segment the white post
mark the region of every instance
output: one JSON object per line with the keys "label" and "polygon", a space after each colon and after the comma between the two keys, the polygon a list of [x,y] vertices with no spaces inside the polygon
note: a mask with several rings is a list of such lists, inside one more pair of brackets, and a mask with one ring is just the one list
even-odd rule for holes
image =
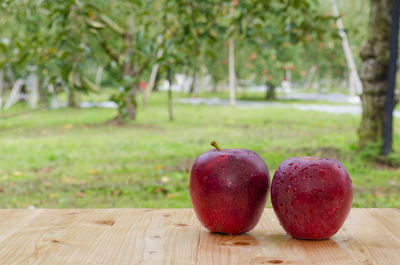
{"label": "white post", "polygon": [[[143,100],[144,105],[147,106],[148,100],[149,99],[155,84],[156,79],[159,68],[159,64],[155,64],[154,66],[153,64],[152,70],[147,88],[144,93]],[[160,58],[163,54],[163,49],[159,49],[157,53],[157,58]]]}
{"label": "white post", "polygon": [[104,66],[102,65],[100,65],[97,69],[95,83],[98,86],[100,86],[102,79],[103,70]]}
{"label": "white post", "polygon": [[351,50],[344,28],[341,18],[339,17],[340,15],[336,0],[331,0],[334,17],[335,16],[337,17],[337,21],[336,21],[339,32],[340,37],[341,36],[342,40],[342,44],[346,59],[349,70],[349,80],[350,92],[351,96],[356,96],[356,94],[361,94],[362,92],[362,84],[359,77]]}
{"label": "white post", "polygon": [[50,108],[53,109],[55,109],[59,107],[59,106],[56,96],[55,89],[52,83],[51,82],[48,86],[48,90],[51,96]]}
{"label": "white post", "polygon": [[33,73],[31,73],[27,78],[26,82],[26,86],[29,93],[28,101],[31,108],[36,108],[39,97],[39,89],[38,91],[39,81],[37,75]]}
{"label": "white post", "polygon": [[25,82],[21,79],[17,79],[17,80],[14,85],[11,92],[9,97],[4,107],[6,110],[9,108],[20,99],[20,92],[21,88],[24,83]]}
{"label": "white post", "polygon": [[311,87],[313,78],[315,73],[317,69],[317,65],[313,65],[310,69],[307,77],[307,80],[304,87],[306,89],[304,90],[309,90]]}
{"label": "white post", "polygon": [[229,40],[229,89],[230,101],[230,105],[234,105],[236,104],[235,95],[235,85],[236,81],[235,70],[234,48],[234,40],[235,39],[231,38]]}
{"label": "white post", "polygon": [[289,69],[287,69],[285,73],[285,77],[287,82],[287,91],[284,92],[289,93],[291,90],[291,70]]}

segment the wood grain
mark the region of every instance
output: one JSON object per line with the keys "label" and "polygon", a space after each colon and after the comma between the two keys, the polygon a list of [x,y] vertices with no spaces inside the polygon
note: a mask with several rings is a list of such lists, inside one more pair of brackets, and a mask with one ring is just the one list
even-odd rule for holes
{"label": "wood grain", "polygon": [[0,210],[0,264],[147,264],[302,264],[400,264],[400,209],[352,209],[349,217],[340,231],[329,240],[318,241],[296,240],[285,234],[272,209],[266,209],[259,223],[253,231],[239,236],[233,236],[210,233],[200,225],[192,209],[103,209],[53,210],[38,209],[40,210]]}

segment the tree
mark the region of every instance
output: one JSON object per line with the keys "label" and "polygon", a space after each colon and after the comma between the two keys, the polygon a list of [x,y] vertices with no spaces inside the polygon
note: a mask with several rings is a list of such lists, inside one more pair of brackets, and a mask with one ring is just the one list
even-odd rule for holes
{"label": "tree", "polygon": [[98,90],[98,87],[87,78],[85,68],[83,64],[91,55],[91,51],[86,24],[82,15],[85,11],[86,6],[77,1],[52,1],[44,0],[42,1],[10,1],[0,6],[6,10],[2,14],[6,14],[6,18],[0,21],[1,28],[8,28],[2,32],[2,37],[9,40],[8,51],[6,58],[7,65],[15,70],[17,76],[24,78],[28,67],[33,66],[37,69],[36,73],[41,81],[40,90],[41,99],[45,100],[48,93],[47,85],[61,80],[62,85],[69,95],[69,106],[80,106],[76,100],[76,91],[83,91]]}
{"label": "tree", "polygon": [[[5,2],[1,5],[0,27],[2,28],[0,38],[0,69],[4,66],[4,80],[7,80],[9,85],[15,82],[19,78],[26,78],[28,68],[38,68],[35,74],[39,79],[43,80],[42,71],[46,70],[46,63],[49,68],[54,67],[47,60],[46,52],[48,49],[47,42],[52,34],[51,30],[48,30],[46,26],[49,20],[42,14],[48,12],[40,7],[41,3],[37,1],[11,1]],[[43,96],[43,89],[39,92]]]}
{"label": "tree", "polygon": [[308,45],[312,38],[320,40],[326,35],[330,35],[332,32],[328,25],[334,18],[320,13],[318,9],[318,2],[311,0],[303,0],[294,2],[280,1],[263,2],[257,1],[240,1],[235,9],[238,13],[230,23],[232,25],[236,25],[231,31],[236,33],[243,40],[250,43],[255,46],[261,57],[265,57],[266,67],[262,67],[268,72],[264,75],[269,86],[267,97],[271,99],[275,97],[275,88],[284,76],[284,71],[288,66],[292,67],[296,48],[301,44]]}
{"label": "tree", "polygon": [[360,55],[362,60],[360,77],[363,85],[363,92],[361,96],[362,104],[362,118],[359,130],[359,143],[360,147],[364,147],[370,142],[381,144],[381,140],[383,137],[384,111],[385,109],[386,91],[388,80],[389,40],[390,42],[392,0],[370,0],[371,7],[370,11],[368,28],[369,34],[367,41],[363,45]]}
{"label": "tree", "polygon": [[[118,113],[116,120],[120,122],[126,119],[133,120],[136,118],[138,104],[137,100],[140,78],[147,69],[151,62],[155,60],[155,54],[158,48],[156,39],[159,34],[158,28],[152,27],[154,22],[151,14],[156,11],[155,4],[150,3],[146,4],[141,1],[133,1],[129,3],[124,3],[118,8],[104,7],[101,9],[94,5],[90,5],[92,14],[87,20],[87,24],[92,28],[91,32],[96,39],[102,49],[116,65],[117,66],[119,78],[115,79],[122,89],[111,98],[118,104]],[[126,14],[126,10],[136,10],[135,14],[132,13]]]}
{"label": "tree", "polygon": [[173,120],[172,107],[172,94],[171,87],[173,71],[182,70],[186,69],[191,73],[193,77],[191,92],[194,93],[194,85],[198,75],[197,71],[204,62],[205,55],[214,56],[210,48],[209,43],[215,41],[215,37],[212,36],[211,31],[215,22],[216,7],[212,1],[205,1],[200,4],[192,1],[184,0],[177,1],[175,0],[165,0],[163,5],[162,22],[163,33],[164,31],[162,46],[163,53],[159,59],[161,63],[167,70],[167,77],[169,82],[168,99],[170,120]]}
{"label": "tree", "polygon": [[58,76],[61,77],[68,94],[68,107],[79,107],[79,96],[78,91],[99,91],[99,88],[85,76],[85,72],[84,63],[89,57],[93,58],[92,49],[90,45],[89,36],[89,31],[90,27],[87,25],[85,15],[88,11],[87,6],[77,1],[70,0],[66,1],[46,1],[43,6],[49,9],[50,18],[48,27],[54,34],[47,40],[46,44],[50,46],[45,52],[46,59],[46,63],[49,64],[48,60],[53,60],[58,72]]}
{"label": "tree", "polygon": [[[157,14],[156,20],[159,20],[158,26],[160,33],[157,43],[159,46],[156,56],[157,60],[152,70],[153,75],[158,66],[170,69],[171,73],[179,71],[191,76],[196,79],[198,75],[198,71],[205,62],[206,58],[215,56],[211,46],[217,41],[214,35],[216,23],[216,16],[219,6],[212,1],[208,1],[198,2],[186,0],[163,0],[158,3],[163,7]],[[145,98],[144,102],[147,103],[151,90],[145,92]],[[193,93],[195,81],[193,80],[190,93]],[[153,88],[152,84],[148,89]]]}

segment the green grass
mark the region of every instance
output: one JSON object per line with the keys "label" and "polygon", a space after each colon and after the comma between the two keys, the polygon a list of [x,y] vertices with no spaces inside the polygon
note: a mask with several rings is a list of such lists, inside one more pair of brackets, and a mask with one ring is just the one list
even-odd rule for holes
{"label": "green grass", "polygon": [[[347,167],[353,180],[354,190],[354,207],[400,207],[400,168],[384,166],[368,158],[373,149],[361,152],[356,150],[359,116],[329,114],[268,107],[264,108],[240,108],[234,107],[174,105],[175,122],[168,121],[167,106],[164,93],[155,93],[148,109],[140,106],[137,121],[121,126],[106,123],[116,115],[115,109],[70,109],[44,110],[0,121],[0,208],[24,208],[30,206],[50,208],[101,207],[191,207],[188,187],[190,166],[198,155],[211,148],[209,144],[214,139],[224,148],[244,148],[253,150],[261,155],[268,165],[272,176],[279,163],[288,157],[306,155],[325,156],[338,159]],[[400,121],[396,119],[395,149],[400,150]],[[20,112],[25,107],[17,106],[9,112]],[[400,158],[393,156],[394,161]]]}

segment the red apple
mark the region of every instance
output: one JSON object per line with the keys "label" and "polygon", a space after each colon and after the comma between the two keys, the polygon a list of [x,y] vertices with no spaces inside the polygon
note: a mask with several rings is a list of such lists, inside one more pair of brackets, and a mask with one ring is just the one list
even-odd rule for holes
{"label": "red apple", "polygon": [[210,150],[200,155],[195,161],[190,174],[190,193],[193,206],[197,216],[200,221],[209,231],[214,232],[230,234],[241,234],[252,230],[258,222],[260,217],[263,212],[267,198],[269,183],[269,174],[267,166],[261,157],[253,151],[242,149],[220,149],[214,141],[212,145],[216,147],[216,150]]}
{"label": "red apple", "polygon": [[281,224],[288,234],[295,238],[304,239],[325,239],[330,237],[338,231],[344,222],[351,208],[353,195],[352,190],[352,182],[346,168],[338,161],[334,159],[309,157],[293,157],[287,159],[280,164],[274,175],[271,187],[271,199],[274,210]]}

